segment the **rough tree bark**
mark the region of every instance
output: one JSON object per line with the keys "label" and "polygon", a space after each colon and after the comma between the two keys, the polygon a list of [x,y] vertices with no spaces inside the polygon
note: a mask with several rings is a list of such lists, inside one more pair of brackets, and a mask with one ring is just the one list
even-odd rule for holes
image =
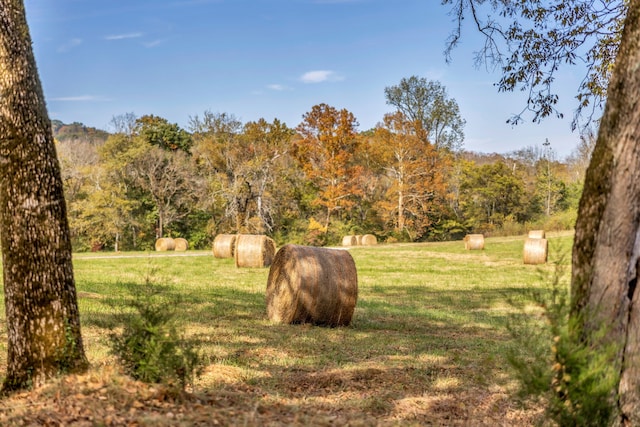
{"label": "rough tree bark", "polygon": [[615,362],[620,374],[619,385],[613,396],[619,410],[618,423],[622,425],[640,425],[640,309],[637,285],[640,270],[640,0],[631,0],[612,78],[607,93],[608,98],[595,149],[587,173],[583,195],[580,203],[572,259],[572,310],[582,321],[582,337],[596,347],[603,344],[594,332],[603,327],[607,328],[606,343],[614,342],[618,351]]}
{"label": "rough tree bark", "polygon": [[2,390],[8,391],[39,385],[47,379],[61,372],[84,370],[87,366],[80,330],[79,314],[72,266],[71,249],[62,182],[49,119],[31,45],[31,41],[22,0],[0,0],[0,241],[2,249],[3,272],[8,338],[8,367]]}

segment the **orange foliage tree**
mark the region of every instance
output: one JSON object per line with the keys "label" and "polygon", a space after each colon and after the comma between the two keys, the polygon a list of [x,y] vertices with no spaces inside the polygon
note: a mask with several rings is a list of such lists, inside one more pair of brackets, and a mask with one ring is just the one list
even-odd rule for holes
{"label": "orange foliage tree", "polygon": [[324,224],[325,228],[329,226],[331,215],[336,212],[347,210],[353,206],[357,196],[363,194],[357,181],[363,169],[355,161],[355,155],[359,146],[359,140],[356,129],[358,124],[353,114],[345,109],[339,110],[326,104],[320,104],[312,107],[311,111],[303,115],[303,122],[298,126],[297,131],[302,137],[294,143],[294,154],[301,166],[307,178],[317,190],[317,194],[314,204],[325,209],[326,215]]}
{"label": "orange foliage tree", "polygon": [[406,118],[402,112],[385,115],[384,123],[376,128],[374,140],[378,148],[378,157],[390,180],[386,197],[379,202],[379,207],[388,222],[393,222],[397,233],[407,232],[413,239],[421,237],[446,208],[447,193],[446,172],[450,166],[448,156],[442,155],[430,142],[422,140],[415,130],[415,124]]}

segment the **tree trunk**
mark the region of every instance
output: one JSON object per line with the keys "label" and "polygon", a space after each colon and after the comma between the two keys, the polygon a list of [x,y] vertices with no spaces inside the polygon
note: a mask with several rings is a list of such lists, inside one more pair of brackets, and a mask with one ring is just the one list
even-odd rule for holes
{"label": "tree trunk", "polygon": [[3,389],[9,391],[42,384],[46,379],[61,372],[84,370],[88,365],[83,348],[72,265],[71,248],[62,183],[51,128],[35,63],[22,0],[0,0],[0,227],[8,340],[8,364]]}
{"label": "tree trunk", "polygon": [[[618,350],[615,365],[620,374],[619,385],[612,395],[619,409],[618,422],[623,425],[640,425],[640,310],[636,288],[639,273],[640,243],[640,73],[640,0],[631,0],[613,76],[608,89],[607,102],[596,145],[586,177],[584,191],[580,203],[572,259],[572,316],[581,316],[581,328],[578,332],[594,349],[613,342]],[[604,343],[594,332],[603,327],[608,328]]]}
{"label": "tree trunk", "polygon": [[[399,233],[402,233],[405,227],[404,212],[404,194],[402,189],[401,188],[398,192],[398,214],[397,229]],[[402,188],[402,183],[400,183],[400,187]]]}

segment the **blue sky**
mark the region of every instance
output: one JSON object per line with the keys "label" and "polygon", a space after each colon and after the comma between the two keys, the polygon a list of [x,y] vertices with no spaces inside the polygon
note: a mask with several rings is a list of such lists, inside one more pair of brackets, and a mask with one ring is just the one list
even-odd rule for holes
{"label": "blue sky", "polygon": [[459,104],[462,117],[466,120],[464,148],[474,151],[503,153],[528,146],[541,146],[547,137],[559,157],[569,155],[580,138],[570,130],[577,89],[582,76],[579,69],[563,69],[558,80],[564,119],[548,118],[541,124],[526,123],[512,127],[505,120],[525,107],[524,93],[499,94],[493,85],[500,75],[474,67],[473,52],[481,47],[482,39],[471,30],[465,31],[462,43],[453,53],[453,61],[447,65],[443,52],[447,38],[455,24],[440,0],[44,0],[25,0],[37,64],[51,118],[68,123],[76,121],[110,131],[110,119],[123,113],[155,114],[188,129],[189,118],[207,112],[234,114],[241,122],[276,118],[295,128],[313,105],[324,103],[353,112],[363,131],[373,127],[393,108],[385,103],[384,89],[413,75],[439,81]]}

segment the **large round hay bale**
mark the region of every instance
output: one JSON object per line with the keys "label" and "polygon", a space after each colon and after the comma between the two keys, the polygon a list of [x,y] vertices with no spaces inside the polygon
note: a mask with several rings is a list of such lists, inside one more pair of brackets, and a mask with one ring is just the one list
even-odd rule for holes
{"label": "large round hay bale", "polygon": [[234,253],[236,267],[268,267],[272,264],[276,249],[275,241],[264,235],[253,235],[241,234],[236,237]]}
{"label": "large round hay bale", "polygon": [[177,251],[187,251],[189,246],[187,240],[183,238],[174,238],[175,246],[174,250]]}
{"label": "large round hay bale", "polygon": [[470,250],[484,250],[484,238],[483,234],[467,234],[464,239],[465,245],[465,249]]}
{"label": "large round hay bale", "polygon": [[359,243],[357,243],[357,239],[355,235],[351,235],[349,236],[344,236],[342,240],[342,246],[355,246]]}
{"label": "large round hay bale", "polygon": [[377,243],[377,237],[371,234],[366,234],[362,236],[360,245],[361,244],[362,245],[368,246],[371,245],[376,245]]}
{"label": "large round hay bale", "polygon": [[530,230],[528,233],[528,238],[536,238],[543,239],[547,236],[545,236],[545,231],[543,230]]}
{"label": "large round hay bale", "polygon": [[358,293],[357,273],[354,260],[348,251],[343,250],[287,244],[278,251],[269,272],[266,294],[267,315],[271,321],[284,324],[305,323],[332,327],[349,325],[356,305]]}
{"label": "large round hay bale", "polygon": [[233,234],[219,234],[214,238],[213,247],[213,254],[215,258],[233,258],[235,253],[235,243],[237,235]]}
{"label": "large round hay bale", "polygon": [[361,245],[362,244],[362,240],[363,236],[361,235],[357,235],[355,236],[356,238],[356,243],[357,245]]}
{"label": "large round hay bale", "polygon": [[548,243],[547,239],[537,238],[526,238],[524,245],[524,264],[543,264],[547,262],[548,254]]}
{"label": "large round hay bale", "polygon": [[175,241],[174,239],[169,237],[164,237],[166,238],[161,238],[157,239],[155,243],[155,247],[156,251],[171,251],[175,249]]}

